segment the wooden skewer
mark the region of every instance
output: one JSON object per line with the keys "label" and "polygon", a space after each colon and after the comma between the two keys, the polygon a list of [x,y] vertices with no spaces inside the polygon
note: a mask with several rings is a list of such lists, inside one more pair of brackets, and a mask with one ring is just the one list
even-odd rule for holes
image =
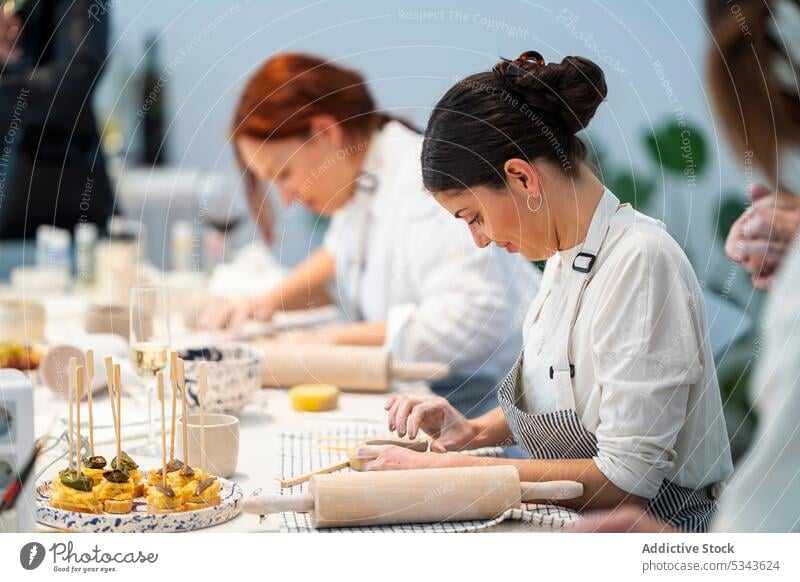
{"label": "wooden skewer", "polygon": [[167,488],[167,470],[166,447],[166,427],[165,414],[164,391],[164,378],[163,371],[157,371],[157,395],[160,402],[161,411],[162,439],[162,487]]}
{"label": "wooden skewer", "polygon": [[121,461],[121,393],[122,389],[121,384],[121,366],[118,364],[114,364],[114,391],[116,399],[115,429],[117,440],[116,469],[119,470]]}
{"label": "wooden skewer", "polygon": [[170,382],[172,394],[172,411],[171,424],[170,447],[170,461],[174,460],[175,438],[176,411],[177,395],[177,352],[173,350],[174,351],[170,351]]}
{"label": "wooden skewer", "polygon": [[282,488],[286,488],[294,486],[307,481],[313,476],[319,474],[323,474],[335,472],[347,468],[350,464],[349,459],[341,462],[318,469],[292,478],[288,480],[282,480],[280,483]]}
{"label": "wooden skewer", "polygon": [[201,362],[199,369],[199,394],[200,416],[200,423],[201,427],[200,436],[200,467],[201,473],[205,473],[205,421],[204,402],[207,390],[207,367],[206,362]]}
{"label": "wooden skewer", "polygon": [[182,420],[183,460],[185,465],[189,466],[188,455],[187,404],[186,398],[187,398],[185,379],[185,373],[184,360],[178,357],[176,374],[178,383],[180,387],[181,393]]}
{"label": "wooden skewer", "polygon": [[70,357],[68,364],[68,388],[69,418],[68,440],[69,448],[69,461],[68,466],[71,473],[73,470],[74,443],[73,439],[74,433],[73,404],[73,400],[76,387],[76,377],[77,359],[74,357]]}
{"label": "wooden skewer", "polygon": [[88,406],[89,430],[89,442],[90,446],[89,453],[90,458],[95,456],[94,448],[93,413],[92,394],[92,384],[95,374],[93,349],[90,349],[85,351],[86,369],[86,375]]}
{"label": "wooden skewer", "polygon": [[77,474],[79,478],[82,473],[81,442],[81,419],[80,421],[81,402],[85,378],[84,377],[85,366],[78,366],[75,371],[76,379],[76,408],[77,452]]}
{"label": "wooden skewer", "polygon": [[[115,406],[115,385],[114,366],[112,357],[109,356],[104,358],[109,396],[111,406],[113,422],[115,433],[115,438],[119,438],[117,426],[117,416]],[[119,456],[117,456],[118,462],[119,460]]]}

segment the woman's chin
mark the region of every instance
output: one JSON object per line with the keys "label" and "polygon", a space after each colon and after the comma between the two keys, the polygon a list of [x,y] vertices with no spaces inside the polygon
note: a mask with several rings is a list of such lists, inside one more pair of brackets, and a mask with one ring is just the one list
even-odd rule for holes
{"label": "woman's chin", "polygon": [[548,253],[542,250],[536,250],[521,249],[514,251],[520,253],[527,260],[533,262],[547,261],[553,254],[552,252]]}

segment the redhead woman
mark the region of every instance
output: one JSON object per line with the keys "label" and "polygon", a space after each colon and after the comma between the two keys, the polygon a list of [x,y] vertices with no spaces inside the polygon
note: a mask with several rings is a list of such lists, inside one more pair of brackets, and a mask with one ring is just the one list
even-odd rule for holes
{"label": "redhead woman", "polygon": [[316,57],[284,53],[268,60],[255,72],[243,91],[234,119],[232,141],[249,180],[251,208],[263,226],[265,201],[258,184],[268,181],[279,191],[285,204],[296,202],[332,220],[323,245],[291,272],[280,286],[261,297],[240,301],[219,300],[205,312],[202,323],[211,328],[238,324],[249,318],[269,320],[277,310],[296,310],[336,302],[349,324],[304,337],[305,341],[344,344],[385,346],[396,358],[409,361],[420,360],[448,363],[454,376],[499,379],[512,364],[522,341],[518,313],[538,288],[539,274],[528,262],[499,250],[486,254],[473,247],[468,235],[423,191],[420,168],[421,134],[377,109],[363,78],[357,73]]}
{"label": "redhead woman", "polygon": [[531,459],[491,459],[443,452],[418,453],[397,447],[365,447],[359,453],[373,470],[513,463],[525,481],[574,480],[584,483],[584,496],[570,503],[577,508],[608,508],[631,502],[679,528],[692,531],[705,530],[714,512],[719,485],[731,475],[732,465],[700,286],[686,256],[660,223],[621,203],[595,175],[585,161],[586,147],[576,134],[587,126],[607,93],[603,70],[586,58],[570,57],[549,65],[534,50],[455,84],[438,103],[427,126],[422,154],[424,185],[443,208],[467,225],[477,246],[499,245],[530,260],[547,259],[541,290],[531,304],[524,325],[524,350],[498,390],[500,406],[475,420],[467,420],[443,399],[393,398],[387,404],[389,429],[414,438],[421,430],[434,437],[435,450],[450,451],[518,442]]}

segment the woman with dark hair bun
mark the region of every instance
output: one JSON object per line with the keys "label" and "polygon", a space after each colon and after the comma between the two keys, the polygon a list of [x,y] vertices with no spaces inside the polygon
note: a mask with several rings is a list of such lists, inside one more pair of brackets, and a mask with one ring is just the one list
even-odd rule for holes
{"label": "woman with dark hair bun", "polygon": [[[468,378],[481,394],[472,394],[480,402],[513,363],[522,341],[516,315],[538,288],[539,274],[533,266],[517,257],[487,255],[474,248],[468,237],[423,190],[420,168],[421,135],[410,126],[378,109],[361,74],[315,56],[286,53],[269,58],[248,80],[233,118],[231,140],[247,183],[249,204],[265,237],[272,233],[262,182],[271,182],[286,204],[298,203],[331,220],[323,245],[287,275],[280,286],[259,297],[235,301],[217,300],[205,311],[201,323],[206,327],[236,326],[249,318],[269,321],[277,310],[298,310],[336,302],[348,324],[302,335],[301,342],[384,346],[398,360],[448,363],[452,374],[445,389]],[[475,389],[461,386],[458,396]]]}
{"label": "woman with dark hair bun", "polygon": [[499,389],[500,406],[479,418],[468,421],[442,399],[391,398],[387,404],[389,429],[414,438],[420,429],[436,438],[433,446],[440,451],[467,449],[517,441],[532,458],[524,460],[492,459],[445,453],[418,453],[397,447],[367,447],[358,454],[369,459],[367,470],[513,463],[524,481],[575,480],[584,484],[584,496],[569,503],[578,508],[606,508],[632,502],[674,526],[690,531],[705,531],[715,510],[717,490],[733,471],[700,285],[685,255],[661,223],[621,203],[595,176],[585,161],[586,147],[577,133],[587,126],[608,92],[603,72],[593,61],[580,57],[566,57],[559,63],[546,64],[540,54],[530,50],[513,61],[503,60],[492,71],[471,75],[451,88],[438,103],[430,119],[422,149],[423,182],[438,203],[467,225],[478,247],[494,243],[531,260],[547,260],[542,285],[524,320],[524,350]]}

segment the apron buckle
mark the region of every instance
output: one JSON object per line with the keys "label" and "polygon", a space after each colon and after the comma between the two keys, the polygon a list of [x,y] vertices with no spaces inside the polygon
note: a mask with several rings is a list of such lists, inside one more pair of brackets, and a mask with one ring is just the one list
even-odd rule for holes
{"label": "apron buckle", "polygon": [[[574,377],[575,373],[575,368],[573,364],[569,364],[569,368],[570,378]],[[555,373],[553,366],[550,366],[549,371],[549,375],[550,379],[554,379],[554,371]]]}
{"label": "apron buckle", "polygon": [[[575,257],[573,261],[572,269],[579,272],[584,273],[589,273],[593,267],[597,257],[593,254],[583,252],[579,252]],[[587,259],[585,265],[578,265],[578,258]]]}

